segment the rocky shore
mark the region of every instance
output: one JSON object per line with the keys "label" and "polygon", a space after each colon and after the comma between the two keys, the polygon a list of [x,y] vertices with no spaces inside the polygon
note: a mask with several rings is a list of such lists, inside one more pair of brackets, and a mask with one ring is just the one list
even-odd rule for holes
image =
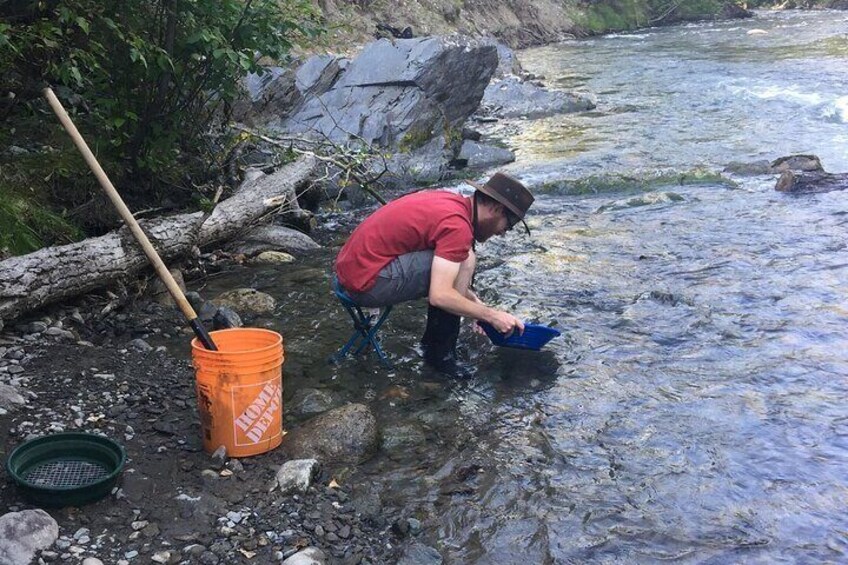
{"label": "rocky shore", "polygon": [[[91,299],[88,307],[59,308],[40,318],[10,327],[0,337],[0,440],[4,456],[26,439],[55,432],[82,431],[105,435],[123,444],[129,457],[120,481],[109,497],[80,508],[62,508],[43,512],[23,500],[8,476],[0,485],[0,505],[8,510],[0,519],[0,561],[10,564],[45,563],[222,563],[396,563],[400,538],[415,534],[421,526],[413,519],[402,519],[383,507],[378,494],[366,485],[347,484],[332,473],[340,465],[369,457],[378,446],[378,434],[368,407],[349,404],[302,426],[297,437],[286,442],[287,448],[246,459],[230,459],[220,451],[212,456],[202,451],[191,362],[154,343],[166,336],[188,336],[175,309],[147,300],[103,314],[102,302]],[[350,430],[355,430],[361,441],[351,447]],[[321,428],[332,425],[332,435]]]}

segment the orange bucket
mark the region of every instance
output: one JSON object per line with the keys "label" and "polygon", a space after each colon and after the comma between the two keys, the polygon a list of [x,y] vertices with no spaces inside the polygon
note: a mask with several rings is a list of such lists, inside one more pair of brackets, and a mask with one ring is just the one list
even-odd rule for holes
{"label": "orange bucket", "polygon": [[225,446],[229,457],[244,457],[264,453],[280,445],[282,438],[282,366],[284,359],[282,335],[269,330],[249,328],[234,328],[209,332],[219,351],[206,350],[196,337],[191,343],[193,364],[196,372],[196,387],[202,430],[204,449],[211,454],[221,445]]}

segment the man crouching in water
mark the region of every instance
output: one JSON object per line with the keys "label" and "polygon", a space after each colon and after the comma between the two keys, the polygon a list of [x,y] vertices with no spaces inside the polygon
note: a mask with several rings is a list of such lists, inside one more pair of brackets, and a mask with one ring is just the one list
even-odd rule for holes
{"label": "man crouching in water", "polygon": [[399,198],[376,210],[355,229],[335,260],[335,271],[340,285],[359,306],[366,307],[383,307],[427,296],[429,301],[427,325],[421,341],[425,362],[441,372],[457,375],[467,372],[457,361],[456,346],[462,316],[489,323],[503,334],[524,333],[524,324],[512,314],[486,306],[470,288],[476,265],[474,241],[484,242],[494,235],[502,236],[521,221],[529,234],[524,217],[535,198],[523,184],[509,175],[497,172],[483,185],[471,183],[476,189],[470,198],[443,190],[419,191]]}

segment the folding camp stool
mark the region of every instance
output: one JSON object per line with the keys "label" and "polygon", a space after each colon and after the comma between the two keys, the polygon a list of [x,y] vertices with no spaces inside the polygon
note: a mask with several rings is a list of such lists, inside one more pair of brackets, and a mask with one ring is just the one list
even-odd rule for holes
{"label": "folding camp stool", "polygon": [[377,337],[377,333],[391,311],[392,306],[386,307],[379,316],[375,314],[366,314],[359,305],[354,302],[341,286],[334,276],[333,285],[334,293],[352,319],[355,329],[349,340],[336,354],[331,357],[330,361],[336,363],[341,361],[354,348],[353,354],[358,355],[370,344],[379,357],[382,364],[387,368],[391,368],[392,364],[382,349]]}

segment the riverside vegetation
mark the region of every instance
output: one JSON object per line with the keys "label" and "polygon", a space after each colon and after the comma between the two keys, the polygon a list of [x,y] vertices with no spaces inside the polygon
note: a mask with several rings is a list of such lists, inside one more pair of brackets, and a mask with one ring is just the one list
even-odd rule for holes
{"label": "riverside vegetation", "polygon": [[[164,0],[127,4],[119,1],[65,0],[42,2],[22,0],[0,4],[0,74],[3,86],[0,103],[0,257],[30,252],[43,246],[66,243],[102,233],[116,226],[116,217],[103,213],[98,186],[41,98],[41,86],[52,84],[132,209],[154,215],[176,210],[207,209],[221,189],[232,189],[238,180],[240,131],[227,127],[232,104],[240,95],[240,80],[272,60],[284,64],[297,51],[353,47],[370,39],[376,21],[414,28],[416,35],[457,32],[473,35],[492,35],[516,48],[563,38],[724,15],[736,5],[724,0],[673,1],[665,0],[582,0],[559,3],[542,0],[526,0],[505,6],[498,2],[421,2],[266,0],[224,0],[213,4]],[[829,5],[836,0],[803,3],[807,5]]]}

